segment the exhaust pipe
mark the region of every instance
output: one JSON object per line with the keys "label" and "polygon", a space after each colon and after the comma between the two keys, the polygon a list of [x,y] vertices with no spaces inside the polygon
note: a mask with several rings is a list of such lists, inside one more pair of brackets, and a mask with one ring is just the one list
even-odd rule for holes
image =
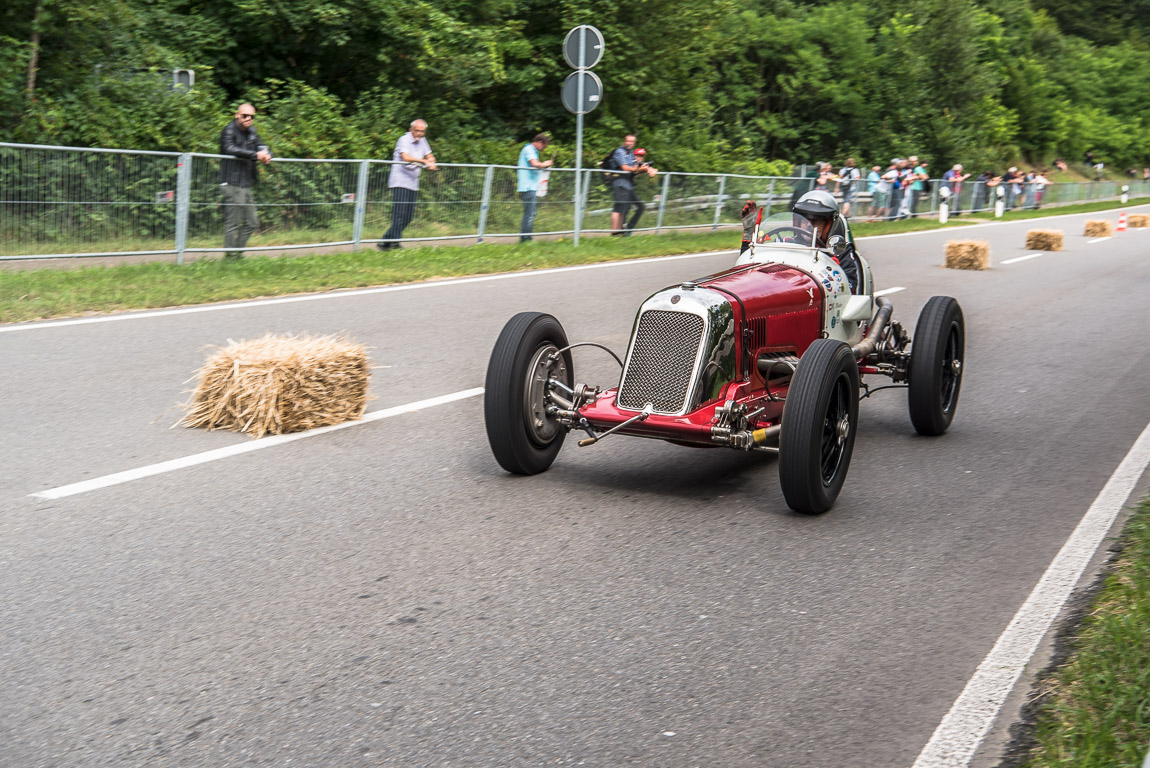
{"label": "exhaust pipe", "polygon": [[875,351],[882,333],[890,319],[893,309],[892,301],[884,297],[877,297],[875,301],[879,308],[874,315],[867,333],[863,339],[856,345],[851,348],[856,360],[864,359]]}

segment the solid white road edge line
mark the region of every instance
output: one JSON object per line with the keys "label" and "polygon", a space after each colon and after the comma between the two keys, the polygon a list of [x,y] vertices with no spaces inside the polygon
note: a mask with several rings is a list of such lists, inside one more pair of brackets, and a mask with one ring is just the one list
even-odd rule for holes
{"label": "solid white road edge line", "polygon": [[875,297],[886,295],[898,292],[905,290],[905,287],[894,287],[874,292]]}
{"label": "solid white road edge line", "polygon": [[914,763],[913,768],[964,768],[969,765],[978,747],[998,715],[1008,695],[1081,577],[1150,462],[1150,423],[1142,432],[1096,498],[1032,592],[977,669]]}
{"label": "solid white road edge line", "polygon": [[100,477],[31,494],[31,498],[58,499],[131,481],[299,440],[445,404],[480,395],[485,389],[478,387],[368,413],[358,420],[296,433],[277,435],[230,446]]}
{"label": "solid white road edge line", "polygon": [[248,301],[215,304],[64,320],[0,326],[0,333],[158,317],[301,302],[343,298],[394,292],[453,286],[474,283],[511,279],[656,262],[680,260],[736,253],[735,249],[726,250],[570,266],[531,271],[506,273],[358,289],[329,291],[318,293]]}
{"label": "solid white road edge line", "polygon": [[1099,238],[1093,239],[1087,241],[1088,244],[1103,242],[1107,240],[1111,239],[1111,237],[1103,237]]}
{"label": "solid white road edge line", "polygon": [[1033,253],[1019,257],[1018,257],[1000,262],[1001,266],[1002,265],[1010,264],[1027,260],[1037,258],[1043,255],[1042,253]]}
{"label": "solid white road edge line", "polygon": [[[56,321],[34,322],[11,325],[0,325],[0,333],[147,318],[273,305],[278,304],[321,300],[491,281],[646,263],[696,258],[734,253],[735,249],[580,265],[539,270],[404,284],[362,289],[328,291],[319,293],[259,300],[213,304],[152,311],[147,311]],[[1007,225],[1030,220],[1019,220],[952,227],[930,230],[858,237],[857,240],[868,240],[912,236],[989,226]],[[1086,214],[1065,214],[1041,218],[1048,220]]]}

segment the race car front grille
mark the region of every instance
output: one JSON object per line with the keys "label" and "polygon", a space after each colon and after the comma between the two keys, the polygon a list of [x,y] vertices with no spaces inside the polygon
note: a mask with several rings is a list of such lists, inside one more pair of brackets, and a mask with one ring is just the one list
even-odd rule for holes
{"label": "race car front grille", "polygon": [[622,408],[641,410],[650,402],[655,412],[673,414],[684,410],[691,386],[692,374],[705,327],[704,319],[697,314],[659,310],[648,310],[641,315],[628,365],[619,389],[617,403]]}

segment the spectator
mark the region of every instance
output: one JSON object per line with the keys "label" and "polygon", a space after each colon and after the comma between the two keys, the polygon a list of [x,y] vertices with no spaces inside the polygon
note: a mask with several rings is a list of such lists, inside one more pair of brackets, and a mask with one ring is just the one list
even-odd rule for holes
{"label": "spectator", "polygon": [[1060,157],[1053,162],[1055,166],[1060,172],[1064,173],[1068,172],[1068,167],[1066,162]]}
{"label": "spectator", "polygon": [[547,133],[539,133],[528,143],[524,145],[519,154],[517,165],[517,191],[524,205],[524,209],[520,229],[520,242],[528,242],[532,240],[533,223],[535,218],[540,179],[542,175],[541,169],[550,168],[553,164],[553,160],[539,161],[539,152],[549,145],[551,140]]}
{"label": "spectator", "polygon": [[[645,209],[645,205],[636,194],[634,188],[634,178],[639,173],[645,173],[652,178],[658,171],[641,160],[646,155],[645,150],[634,150],[637,137],[633,134],[629,134],[624,137],[624,143],[613,153],[614,166],[620,171],[612,183],[612,189],[614,197],[614,207],[611,215],[612,235],[628,235],[634,228]],[[635,206],[635,212],[630,221],[626,221],[626,214],[631,206]]]}
{"label": "spectator", "polygon": [[1005,175],[1002,177],[1001,182],[1005,185],[1006,193],[1005,206],[1008,210],[1013,208],[1015,198],[1021,190],[1020,185],[1021,175],[1016,167],[1010,167]]}
{"label": "spectator", "polygon": [[947,189],[949,193],[951,215],[957,216],[961,214],[960,199],[962,188],[962,183],[972,175],[968,173],[963,174],[963,164],[955,164],[952,169],[946,172],[943,177],[943,189]]}
{"label": "spectator", "polygon": [[861,179],[861,171],[856,167],[855,158],[848,158],[843,168],[839,170],[836,192],[841,193],[842,199],[841,213],[844,218],[849,218],[852,206],[852,201],[856,187],[856,182]]}
{"label": "spectator", "polygon": [[[254,127],[255,108],[250,103],[239,105],[234,119],[223,128],[219,139],[220,154],[232,156],[237,159],[223,159],[220,164],[220,187],[223,200],[225,224],[224,231],[224,247],[228,249],[243,249],[251,235],[259,225],[252,189],[258,181],[257,160],[267,165],[272,159],[267,146],[263,145]],[[238,259],[243,257],[243,250],[227,250],[225,258]]]}
{"label": "spectator", "polygon": [[1104,175],[1104,169],[1105,167],[1103,162],[1099,161],[1094,164],[1093,168],[1095,176],[1095,181],[1101,181]]}
{"label": "spectator", "polygon": [[418,197],[419,181],[422,170],[437,171],[436,160],[426,137],[427,122],[418,118],[410,124],[409,132],[405,133],[397,140],[387,186],[392,190],[392,219],[390,227],[375,247],[385,251],[401,247],[399,241],[405,228],[412,220]]}
{"label": "spectator", "polygon": [[837,181],[837,178],[833,172],[830,162],[817,162],[817,168],[818,172],[812,189],[817,190],[828,191],[828,186],[831,181]]}
{"label": "spectator", "polygon": [[905,167],[905,161],[899,158],[893,158],[889,167],[883,175],[882,179],[890,184],[890,190],[884,218],[893,221],[897,216],[902,203],[903,191],[901,184],[901,168]]}
{"label": "spectator", "polygon": [[1150,180],[1150,167],[1143,167],[1143,173],[1142,177],[1144,181]]}
{"label": "spectator", "polygon": [[1093,168],[1095,161],[1094,155],[1093,151],[1086,151],[1084,157],[1084,162],[1088,169]]}
{"label": "spectator", "polygon": [[1044,171],[1040,170],[1035,172],[1032,182],[1033,190],[1033,208],[1037,209],[1041,207],[1042,202],[1046,188],[1050,183]]}
{"label": "spectator", "polygon": [[913,217],[917,216],[917,208],[923,195],[929,192],[927,185],[929,183],[928,162],[923,160],[914,168],[912,176],[912,182],[910,191],[911,199],[909,206],[910,214]]}
{"label": "spectator", "polygon": [[913,185],[914,170],[917,166],[918,160],[917,156],[912,155],[905,160],[903,164],[900,164],[900,181],[903,192],[902,201],[898,211],[898,218],[908,218],[911,212],[910,207],[913,197],[912,185]]}
{"label": "spectator", "polygon": [[983,210],[989,207],[989,192],[992,187],[997,186],[998,180],[990,171],[984,171],[979,174],[974,183],[974,189],[972,198],[971,211],[975,212]]}
{"label": "spectator", "polygon": [[867,176],[867,190],[871,197],[870,205],[867,213],[868,217],[874,218],[882,208],[883,204],[883,193],[881,190],[884,185],[881,174],[881,166],[875,164],[871,169]]}

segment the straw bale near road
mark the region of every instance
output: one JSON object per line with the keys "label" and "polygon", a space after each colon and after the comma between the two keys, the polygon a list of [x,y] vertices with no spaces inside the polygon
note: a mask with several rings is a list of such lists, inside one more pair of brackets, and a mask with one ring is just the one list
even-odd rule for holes
{"label": "straw bale near road", "polygon": [[1109,220],[1087,220],[1085,223],[1084,235],[1088,237],[1108,237],[1113,236],[1114,232],[1113,225]]}
{"label": "straw bale near road", "polygon": [[1025,248],[1029,250],[1060,251],[1063,249],[1063,234],[1061,230],[1050,230],[1036,229],[1028,231],[1026,241]]}
{"label": "straw bale near road", "polygon": [[296,432],[360,418],[365,410],[370,369],[365,347],[343,336],[274,335],[269,333],[259,338],[229,343],[215,352],[197,373],[197,386],[185,407],[187,412],[180,423],[189,427],[243,431],[257,438],[265,435]]}
{"label": "straw bale near road", "polygon": [[989,268],[989,243],[985,241],[965,240],[947,241],[945,252],[946,258],[945,267],[953,269],[984,270]]}
{"label": "straw bale near road", "polygon": [[1128,226],[1131,228],[1145,228],[1150,227],[1150,215],[1144,214],[1130,214],[1128,218]]}

